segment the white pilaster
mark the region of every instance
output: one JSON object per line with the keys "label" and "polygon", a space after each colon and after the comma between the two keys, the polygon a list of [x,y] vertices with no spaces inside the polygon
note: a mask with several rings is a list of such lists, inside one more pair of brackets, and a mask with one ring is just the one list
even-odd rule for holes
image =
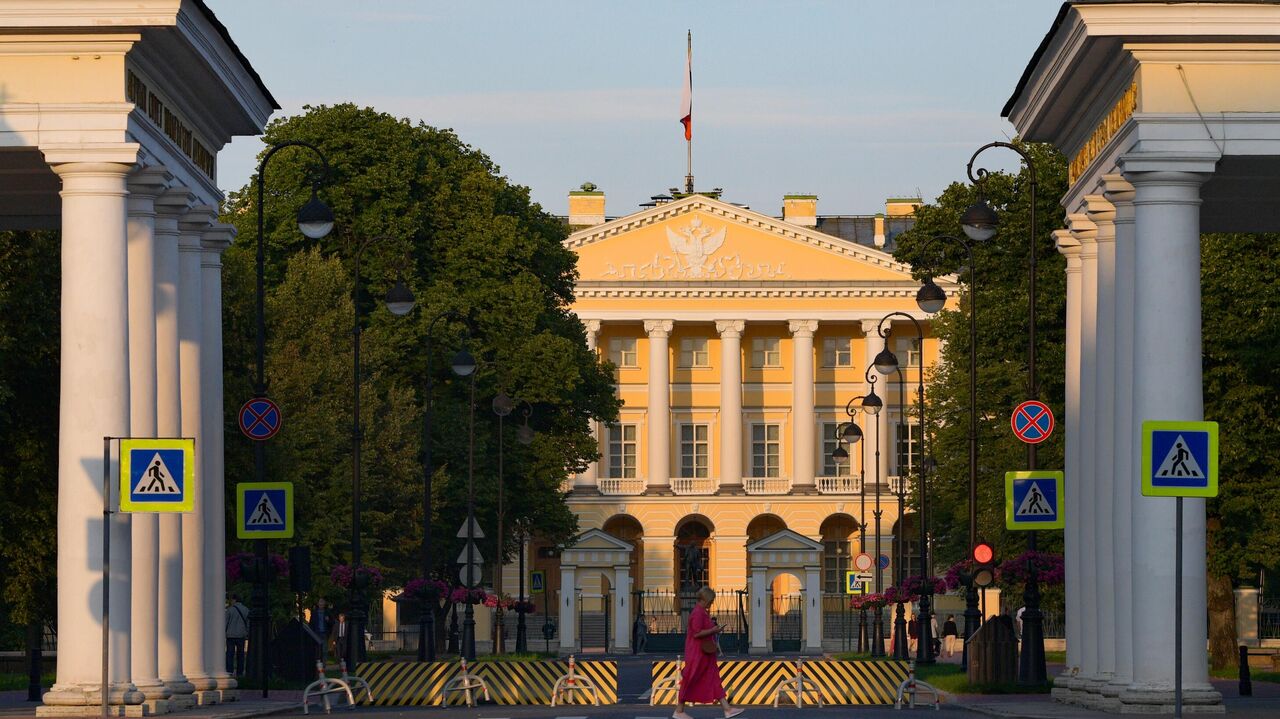
{"label": "white pilaster", "polygon": [[1082,565],[1081,537],[1083,516],[1080,510],[1085,497],[1078,488],[1081,460],[1080,374],[1081,356],[1081,271],[1080,242],[1070,230],[1057,230],[1054,234],[1058,251],[1066,257],[1066,303],[1064,455],[1065,497],[1064,564],[1066,576],[1064,586],[1066,606],[1066,664],[1063,674],[1055,679],[1054,695],[1065,699],[1080,688],[1076,677],[1082,651],[1083,621],[1076,618],[1082,617]]}
{"label": "white pilaster", "polygon": [[[235,237],[235,227],[225,224],[216,224],[201,235],[201,311],[201,405],[204,451],[200,454],[203,479],[199,485],[204,508],[207,600],[204,604],[207,625],[206,666],[211,668],[219,690],[235,689],[237,683],[225,669],[225,613],[223,599],[226,595],[225,550],[224,432],[222,310],[222,254]],[[223,701],[235,697],[234,693],[223,691]]]}
{"label": "white pilaster", "polygon": [[[1201,329],[1199,188],[1215,165],[1212,159],[1149,158],[1135,152],[1122,159],[1124,178],[1134,186],[1136,250],[1133,278],[1135,288],[1133,393],[1135,446],[1140,423],[1146,420],[1198,420],[1203,418]],[[1174,499],[1141,497],[1136,480],[1132,485],[1133,573],[1142,580],[1133,582],[1134,682],[1119,695],[1127,710],[1169,707],[1173,699],[1174,609],[1169,597],[1174,590]],[[1182,652],[1184,701],[1188,704],[1221,704],[1221,697],[1208,682],[1204,499],[1184,500],[1184,532]]]}
{"label": "white pilaster", "polygon": [[817,320],[791,320],[788,325],[792,335],[793,356],[792,361],[793,374],[792,389],[792,482],[793,490],[802,493],[815,492],[815,462],[818,449],[815,445],[814,390],[814,363],[813,340],[818,324]]}
{"label": "white pilaster", "polygon": [[887,420],[890,403],[888,392],[888,383],[874,371],[874,359],[883,348],[883,340],[877,333],[878,320],[861,320],[861,328],[864,335],[865,374],[869,368],[871,376],[876,377],[875,391],[882,401],[883,405],[881,410],[874,418],[867,421],[868,426],[864,431],[874,424],[876,432],[872,435],[866,435],[866,441],[877,441],[876,447],[868,447],[868,472],[873,478],[877,476],[875,453],[877,446],[879,451],[878,474],[881,483],[887,483],[890,455],[890,439]]}
{"label": "white pilaster", "polygon": [[[199,693],[216,689],[215,666],[210,666],[208,644],[212,632],[207,626],[209,615],[204,608],[207,603],[220,603],[221,597],[211,597],[206,537],[207,511],[199,506],[205,503],[203,487],[205,482],[203,457],[206,451],[203,427],[203,365],[202,256],[201,237],[215,217],[209,206],[198,206],[185,213],[180,222],[179,253],[179,325],[181,414],[182,436],[195,438],[197,475],[196,479],[198,505],[195,511],[182,515],[183,557],[183,592],[182,625],[183,673]],[[212,695],[205,694],[200,701],[207,702]]]}
{"label": "white pilaster", "polygon": [[[1090,457],[1094,467],[1095,489],[1085,510],[1094,517],[1097,537],[1094,569],[1100,587],[1106,587],[1115,573],[1112,509],[1115,478],[1113,470],[1116,430],[1114,408],[1116,354],[1115,349],[1115,206],[1099,195],[1085,196],[1088,219],[1096,226],[1096,295],[1094,397],[1094,454]],[[1095,677],[1098,693],[1103,695],[1105,707],[1119,709],[1119,687],[1112,686],[1116,667],[1115,636],[1117,632],[1117,594],[1113,591],[1100,591],[1098,604],[1098,665]]]}
{"label": "white pilaster", "polygon": [[[175,437],[182,435],[181,418],[179,324],[179,219],[191,206],[194,197],[184,188],[174,188],[156,199],[155,240],[155,273],[157,431],[160,436]],[[158,518],[159,548],[158,665],[159,675],[171,693],[170,706],[191,704],[194,687],[182,672],[182,628],[183,584],[182,515],[166,513]]]}
{"label": "white pilaster", "polygon": [[647,427],[648,448],[647,493],[670,494],[670,435],[671,429],[670,406],[670,362],[668,346],[669,335],[675,323],[671,320],[645,320],[644,327],[649,339]]}
{"label": "white pilaster", "polygon": [[560,654],[576,653],[577,647],[576,630],[577,608],[576,604],[577,596],[575,589],[576,585],[576,567],[571,565],[562,565],[559,604],[559,626]]}
{"label": "white pilaster", "polygon": [[[594,490],[598,489],[599,464],[598,460],[590,463],[585,471],[577,476],[576,487],[580,490]],[[599,319],[583,320],[588,350],[594,355],[596,353],[598,337],[602,324]],[[591,421],[591,433],[596,442],[597,452],[600,452],[599,442],[600,430],[598,422]]]}
{"label": "white pilaster", "polygon": [[[135,172],[129,177],[128,222],[130,417],[130,435],[134,437],[157,437],[157,422],[155,275],[156,219],[155,200],[166,188],[173,175],[162,168],[147,168]],[[159,522],[155,513],[139,513],[131,517],[132,565],[131,588],[131,679],[148,700],[163,700],[170,694],[159,677],[157,638],[158,624]]]}
{"label": "white pilaster", "polygon": [[1132,527],[1133,483],[1141,467],[1133,462],[1140,452],[1134,444],[1133,395],[1132,377],[1133,373],[1134,293],[1135,251],[1133,187],[1119,175],[1106,175],[1105,180],[1105,198],[1115,206],[1114,225],[1115,229],[1114,338],[1114,449],[1112,467],[1112,544],[1114,551],[1113,581],[1116,600],[1115,673],[1106,694],[1115,697],[1133,681],[1133,634],[1129,629],[1134,622],[1133,587]]}
{"label": "white pilaster", "polygon": [[720,320],[715,322],[721,343],[721,355],[720,410],[719,414],[720,428],[719,474],[721,492],[741,493],[743,478],[742,466],[743,458],[742,379],[741,337],[745,327],[745,320]]}
{"label": "white pilaster", "polygon": [[805,576],[803,618],[805,633],[804,654],[822,654],[822,591],[820,571],[818,566],[807,566],[804,568]]}
{"label": "white pilaster", "polygon": [[751,616],[749,628],[750,635],[749,642],[749,654],[763,654],[769,652],[766,626],[768,594],[766,568],[752,566],[750,571],[751,584],[750,599],[751,605],[750,610]]}
{"label": "white pilaster", "polygon": [[[102,573],[103,473],[117,477],[118,465],[103,466],[103,436],[126,437],[130,430],[126,176],[133,169],[136,147],[115,151],[121,162],[66,162],[52,166],[61,179],[61,220],[62,266],[59,434],[58,441],[57,614],[60,637],[56,683],[42,699],[45,705],[84,705],[101,701]],[[115,513],[110,521],[111,572],[106,589],[110,597],[109,658],[109,700],[114,703],[140,704],[144,697],[130,682],[130,600],[131,530],[127,515]]]}
{"label": "white pilaster", "polygon": [[1081,555],[1083,563],[1081,577],[1083,621],[1082,650],[1080,654],[1079,688],[1094,696],[1085,700],[1086,704],[1094,704],[1094,698],[1100,698],[1098,681],[1100,637],[1098,631],[1100,592],[1105,585],[1094,568],[1099,548],[1097,519],[1091,510],[1098,485],[1094,459],[1096,455],[1097,345],[1096,323],[1097,317],[1097,255],[1096,226],[1082,213],[1067,215],[1071,230],[1080,243],[1081,271],[1080,375],[1081,379],[1079,441],[1080,461],[1077,466],[1077,490],[1083,497],[1081,523]]}

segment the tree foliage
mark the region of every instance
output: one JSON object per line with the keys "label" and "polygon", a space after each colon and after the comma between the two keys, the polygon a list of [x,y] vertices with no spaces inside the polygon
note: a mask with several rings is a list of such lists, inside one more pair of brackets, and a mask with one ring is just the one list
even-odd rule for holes
{"label": "tree foliage", "polygon": [[[267,447],[270,478],[295,481],[300,514],[298,543],[312,546],[318,574],[349,558],[351,510],[351,414],[354,247],[364,245],[359,303],[362,326],[362,543],[365,561],[389,568],[393,582],[421,574],[422,500],[421,428],[428,370],[432,381],[433,533],[435,563],[442,574],[462,548],[455,535],[466,513],[471,383],[450,373],[450,358],[464,346],[481,362],[475,378],[474,487],[478,517],[485,534],[480,553],[491,561],[496,554],[498,421],[489,404],[499,390],[525,402],[506,421],[503,477],[507,555],[515,550],[512,529],[518,520],[552,541],[565,541],[577,531],[560,487],[569,473],[582,470],[597,454],[589,422],[614,419],[618,406],[608,368],[586,349],[583,325],[569,310],[576,278],[575,256],[563,246],[566,226],[530,201],[528,189],[509,182],[486,155],[462,143],[454,133],[348,104],[308,108],[304,114],[273,122],[265,135],[267,144],[298,139],[320,147],[332,168],[320,193],[336,216],[335,230],[323,240],[308,240],[298,231],[295,214],[309,197],[316,158],[303,148],[279,151],[267,168],[265,215],[269,394],[284,408],[284,430]],[[257,177],[231,196],[226,215],[241,230],[225,261],[227,412],[253,393],[253,266]],[[252,477],[251,442],[228,430],[228,488]],[[398,277],[414,291],[418,308],[406,317],[393,317],[380,300]],[[514,435],[526,409],[538,436],[529,447],[516,443]],[[437,322],[429,338],[431,320],[445,313],[456,313]]]}

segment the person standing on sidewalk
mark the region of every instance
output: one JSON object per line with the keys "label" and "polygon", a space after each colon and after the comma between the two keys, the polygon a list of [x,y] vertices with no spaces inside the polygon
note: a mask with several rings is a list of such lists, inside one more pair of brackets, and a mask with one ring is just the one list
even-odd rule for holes
{"label": "person standing on sidewalk", "polygon": [[958,629],[954,615],[948,615],[942,629],[943,645],[943,656],[949,658],[955,655],[958,636]]}
{"label": "person standing on sidewalk", "polygon": [[245,652],[248,633],[248,609],[240,601],[237,595],[231,594],[225,612],[226,662],[226,672],[235,676],[242,676],[245,671]]}

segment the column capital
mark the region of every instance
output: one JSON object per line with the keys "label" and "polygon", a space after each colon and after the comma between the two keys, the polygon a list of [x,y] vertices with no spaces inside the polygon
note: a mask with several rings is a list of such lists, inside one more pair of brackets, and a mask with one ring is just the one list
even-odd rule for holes
{"label": "column capital", "polygon": [[1177,153],[1136,151],[1127,153],[1118,158],[1117,163],[1121,169],[1124,179],[1136,185],[1141,183],[1152,182],[1160,183],[1171,182],[1202,182],[1215,172],[1220,155],[1216,154]]}
{"label": "column capital", "polygon": [[70,167],[107,164],[120,164],[131,170],[137,162],[141,145],[137,143],[103,143],[99,144],[70,143],[66,144],[46,144],[39,147],[46,161],[58,174],[62,174],[58,167]]}
{"label": "column capital", "polygon": [[127,182],[131,200],[153,201],[165,191],[174,178],[173,174],[166,168],[162,166],[139,167],[129,174]]}
{"label": "column capital", "polygon": [[206,205],[198,205],[191,208],[177,219],[180,228],[179,247],[181,252],[203,252],[202,236],[215,221],[216,215],[213,207]]}
{"label": "column capital", "polygon": [[718,334],[722,337],[740,337],[745,328],[745,320],[715,320],[715,327]]}
{"label": "column capital", "polygon": [[1125,205],[1131,205],[1134,197],[1134,185],[1126,180],[1121,173],[1103,175],[1102,180],[1102,188],[1105,199],[1117,207],[1117,221],[1132,221],[1131,215],[1125,220],[1124,215]]}
{"label": "column capital", "polygon": [[592,335],[598,334],[602,325],[602,321],[598,319],[586,319],[581,321],[587,334]]}
{"label": "column capital", "polygon": [[644,328],[647,334],[651,337],[667,337],[674,327],[674,320],[644,320]]}
{"label": "column capital", "polygon": [[158,215],[172,219],[176,221],[196,205],[196,196],[186,187],[180,184],[171,187],[158,195],[155,200],[155,208]]}
{"label": "column capital", "polygon": [[793,336],[812,338],[813,334],[817,330],[818,324],[818,320],[789,320],[789,330]]}
{"label": "column capital", "polygon": [[870,337],[878,335],[878,328],[880,320],[876,319],[862,319],[860,322],[861,329],[865,337]]}
{"label": "column capital", "polygon": [[223,223],[214,223],[208,229],[201,233],[201,247],[204,252],[203,267],[221,267],[220,259],[221,255],[233,241],[237,233],[235,226]]}
{"label": "column capital", "polygon": [[1096,223],[1090,220],[1086,213],[1068,213],[1067,218],[1070,230],[1080,244],[1082,258],[1096,257],[1097,251],[1097,236],[1098,232]]}

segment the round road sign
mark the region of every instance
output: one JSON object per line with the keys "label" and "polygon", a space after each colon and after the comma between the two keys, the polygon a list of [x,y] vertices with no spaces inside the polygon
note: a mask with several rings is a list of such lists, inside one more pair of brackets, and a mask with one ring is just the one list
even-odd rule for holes
{"label": "round road sign", "polygon": [[1011,415],[1011,426],[1014,433],[1021,441],[1030,444],[1038,444],[1048,439],[1054,429],[1055,423],[1053,414],[1049,407],[1043,403],[1035,400],[1028,400],[1017,406]]}
{"label": "round road sign", "polygon": [[890,565],[890,559],[888,555],[881,554],[879,558],[879,563],[881,571],[882,570],[888,569]]}
{"label": "round road sign", "polygon": [[865,572],[870,570],[874,563],[873,557],[866,553],[859,553],[854,559],[854,568],[860,572]]}
{"label": "round road sign", "polygon": [[244,435],[251,439],[260,441],[269,439],[276,435],[280,429],[282,416],[280,409],[273,401],[264,397],[250,399],[241,408],[238,415],[238,422],[240,429]]}

